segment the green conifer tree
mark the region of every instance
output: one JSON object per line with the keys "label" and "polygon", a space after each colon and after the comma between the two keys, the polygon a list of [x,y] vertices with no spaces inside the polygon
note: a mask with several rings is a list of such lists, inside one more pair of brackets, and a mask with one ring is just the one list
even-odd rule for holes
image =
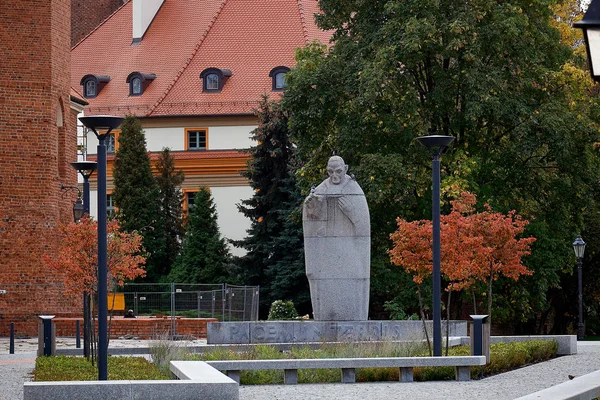
{"label": "green conifer tree", "polygon": [[152,282],[157,282],[168,273],[168,262],[166,256],[166,243],[164,229],[164,221],[160,212],[159,188],[154,179],[146,146],[145,136],[139,120],[133,116],[127,116],[121,127],[121,133],[118,140],[119,146],[115,159],[113,174],[114,182],[113,198],[117,209],[116,216],[122,229],[127,232],[138,231],[143,235],[143,245],[148,255],[146,266],[147,274],[143,281]]}
{"label": "green conifer tree", "polygon": [[175,171],[175,160],[171,153],[169,148],[163,148],[158,158],[156,166],[158,170],[158,174],[155,178],[159,189],[159,194],[162,216],[164,220],[164,230],[166,242],[166,258],[168,265],[168,271],[170,271],[172,265],[180,251],[183,232],[182,223],[182,193],[180,187],[184,180],[184,174],[182,170]]}
{"label": "green conifer tree", "polygon": [[195,194],[194,205],[190,211],[182,246],[181,252],[174,264],[169,279],[179,283],[236,283],[231,273],[230,254],[225,240],[220,234],[217,222],[217,212],[208,188],[203,187]]}
{"label": "green conifer tree", "polygon": [[237,208],[251,220],[251,226],[245,239],[233,243],[246,250],[247,254],[237,259],[237,264],[245,283],[252,285],[261,285],[261,315],[265,316],[271,303],[276,300],[292,300],[301,314],[310,312],[310,300],[307,280],[305,275],[301,218],[298,211],[302,201],[291,166],[294,155],[294,149],[289,138],[287,123],[288,119],[279,106],[265,97],[261,101],[258,112],[259,126],[253,133],[253,138],[258,144],[249,150],[251,158],[248,163],[248,170],[241,174],[248,178],[255,193],[252,198],[242,201]]}

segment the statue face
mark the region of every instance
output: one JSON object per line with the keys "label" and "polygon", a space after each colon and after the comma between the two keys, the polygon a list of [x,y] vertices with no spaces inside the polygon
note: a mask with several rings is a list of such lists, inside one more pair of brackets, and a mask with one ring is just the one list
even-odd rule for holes
{"label": "statue face", "polygon": [[340,183],[343,179],[345,175],[347,170],[347,166],[343,162],[337,161],[332,161],[328,163],[327,170],[331,183],[336,185]]}

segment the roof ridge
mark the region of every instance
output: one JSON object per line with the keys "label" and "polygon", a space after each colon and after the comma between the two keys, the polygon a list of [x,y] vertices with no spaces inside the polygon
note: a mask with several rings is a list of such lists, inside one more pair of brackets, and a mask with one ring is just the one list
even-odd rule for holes
{"label": "roof ridge", "polygon": [[300,18],[303,32],[306,44],[309,44],[309,37],[308,30],[306,25],[306,21],[305,17],[304,12],[303,0],[297,0],[299,11]]}
{"label": "roof ridge", "polygon": [[163,93],[159,98],[150,108],[146,113],[146,116],[150,116],[162,102],[190,64],[193,59],[198,52],[200,48],[217,19],[228,0],[222,0],[220,5],[213,16],[211,21],[206,29],[203,33],[191,54],[184,63],[182,67],[178,71],[175,77],[171,83],[167,87]]}
{"label": "roof ridge", "polygon": [[120,6],[112,13],[107,17],[91,31],[76,43],[71,49],[72,50],[73,50],[86,39],[93,33],[96,31],[105,23],[110,19],[128,3],[133,0],[125,0],[121,6]]}

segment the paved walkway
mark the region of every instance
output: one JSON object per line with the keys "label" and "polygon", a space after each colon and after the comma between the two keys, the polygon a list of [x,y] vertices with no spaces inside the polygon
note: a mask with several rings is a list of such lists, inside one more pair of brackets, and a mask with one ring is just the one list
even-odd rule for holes
{"label": "paved walkway", "polygon": [[[411,383],[389,382],[376,383],[334,384],[266,385],[240,387],[240,400],[256,399],[307,400],[335,400],[400,399],[423,400],[480,398],[498,400],[511,400],[569,380],[569,375],[577,377],[600,369],[600,342],[578,342],[578,355],[564,356],[548,361],[477,381],[463,382],[417,382]],[[37,339],[18,339],[15,346],[15,355],[9,355],[8,338],[0,338],[0,400],[21,400],[23,382],[30,380],[35,361],[37,346]],[[110,347],[147,347],[150,341],[132,340],[111,340]],[[75,348],[74,340],[59,338],[57,342],[57,348]],[[188,344],[192,345],[206,344],[200,340]]]}

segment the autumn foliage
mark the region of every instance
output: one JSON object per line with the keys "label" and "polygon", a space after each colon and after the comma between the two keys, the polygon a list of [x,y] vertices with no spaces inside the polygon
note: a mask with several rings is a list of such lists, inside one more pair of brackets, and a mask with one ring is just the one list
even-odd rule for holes
{"label": "autumn foliage", "polygon": [[[96,291],[97,283],[97,255],[98,251],[97,240],[97,222],[90,218],[84,218],[78,223],[73,223],[58,225],[62,237],[58,254],[55,258],[45,257],[44,261],[50,268],[64,277],[65,294],[76,295],[85,292],[92,293]],[[107,284],[109,288],[113,285],[122,286],[126,280],[131,280],[145,275],[144,265],[145,257],[141,255],[142,247],[142,237],[136,233],[126,233],[120,232],[118,222],[113,220],[107,223],[108,240],[107,249],[107,263],[108,279]]]}
{"label": "autumn foliage", "polygon": [[[513,211],[506,214],[495,212],[486,203],[484,212],[475,212],[476,198],[474,194],[464,193],[457,200],[452,202],[451,214],[440,216],[441,271],[448,283],[448,290],[463,290],[478,281],[488,284],[488,313],[491,313],[492,291],[492,284],[500,275],[516,280],[522,275],[531,275],[532,271],[528,270],[522,263],[522,257],[529,254],[531,244],[536,240],[534,237],[518,238],[523,232],[528,223]],[[413,280],[420,285],[424,278],[432,274],[432,226],[430,220],[421,220],[410,222],[397,218],[398,229],[390,236],[395,246],[389,251],[391,263],[402,267],[413,276]]]}

